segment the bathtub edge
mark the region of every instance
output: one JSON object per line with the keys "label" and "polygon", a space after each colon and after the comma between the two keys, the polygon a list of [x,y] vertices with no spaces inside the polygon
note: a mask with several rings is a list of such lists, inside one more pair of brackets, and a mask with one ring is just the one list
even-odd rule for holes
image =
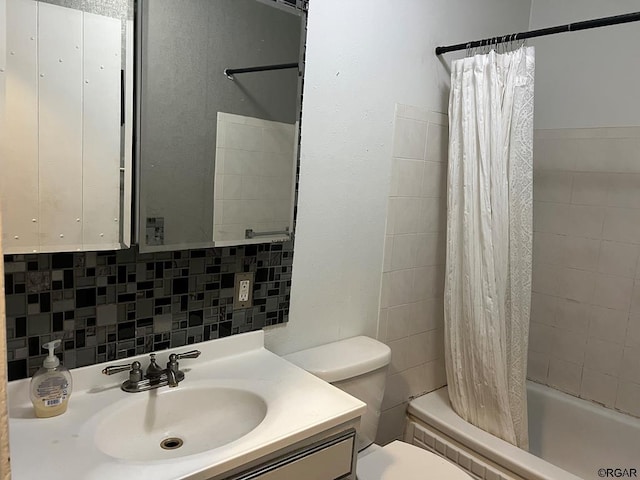
{"label": "bathtub edge", "polygon": [[[533,480],[583,480],[577,476],[538,457],[490,434],[470,424],[457,415],[449,405],[447,386],[415,399],[410,402],[407,409],[407,413],[412,421],[425,423],[446,435],[458,441],[472,450],[518,475]],[[502,456],[496,452],[502,452]]]}

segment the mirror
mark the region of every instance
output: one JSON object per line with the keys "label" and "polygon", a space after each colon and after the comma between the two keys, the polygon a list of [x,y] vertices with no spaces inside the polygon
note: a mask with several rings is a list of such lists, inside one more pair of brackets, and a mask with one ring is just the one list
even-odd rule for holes
{"label": "mirror", "polygon": [[142,252],[289,240],[292,229],[302,84],[302,67],[306,16],[302,0],[282,0],[146,0],[139,3],[138,30],[138,169],[138,241]]}

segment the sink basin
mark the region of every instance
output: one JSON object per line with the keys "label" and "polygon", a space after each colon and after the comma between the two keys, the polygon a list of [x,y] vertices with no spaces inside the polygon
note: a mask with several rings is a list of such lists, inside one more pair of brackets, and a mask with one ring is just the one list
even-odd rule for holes
{"label": "sink basin", "polygon": [[208,451],[237,440],[250,432],[262,422],[267,412],[266,402],[259,396],[246,390],[206,386],[190,387],[162,388],[146,392],[129,394],[130,398],[122,400],[103,413],[95,433],[95,443],[102,452],[118,459],[140,461],[151,461],[176,458]]}

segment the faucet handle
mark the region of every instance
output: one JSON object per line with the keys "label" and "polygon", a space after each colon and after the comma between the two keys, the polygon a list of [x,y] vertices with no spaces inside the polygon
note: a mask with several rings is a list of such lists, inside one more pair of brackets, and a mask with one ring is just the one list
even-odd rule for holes
{"label": "faucet handle", "polygon": [[185,359],[189,359],[198,358],[201,353],[198,349],[190,351],[178,354],[173,354],[173,353],[169,355],[169,361],[167,364],[167,368],[173,371],[178,371],[178,360]]}
{"label": "faucet handle", "polygon": [[201,355],[201,351],[197,350],[192,350],[187,352],[176,354],[176,360],[185,359],[190,359],[197,358]]}
{"label": "faucet handle", "polygon": [[110,375],[126,371],[132,370],[136,370],[140,369],[140,362],[133,362],[128,364],[109,366],[103,369],[102,373],[106,375]]}

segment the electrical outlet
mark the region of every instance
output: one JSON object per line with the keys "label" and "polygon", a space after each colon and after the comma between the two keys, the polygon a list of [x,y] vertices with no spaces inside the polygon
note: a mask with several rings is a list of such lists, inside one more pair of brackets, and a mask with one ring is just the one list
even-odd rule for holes
{"label": "electrical outlet", "polygon": [[254,277],[254,273],[236,273],[234,282],[235,286],[234,291],[234,309],[240,309],[252,307],[252,300]]}
{"label": "electrical outlet", "polygon": [[250,281],[248,280],[242,280],[238,283],[240,284],[239,293],[239,300],[240,302],[244,302],[248,301],[249,297],[249,293]]}

